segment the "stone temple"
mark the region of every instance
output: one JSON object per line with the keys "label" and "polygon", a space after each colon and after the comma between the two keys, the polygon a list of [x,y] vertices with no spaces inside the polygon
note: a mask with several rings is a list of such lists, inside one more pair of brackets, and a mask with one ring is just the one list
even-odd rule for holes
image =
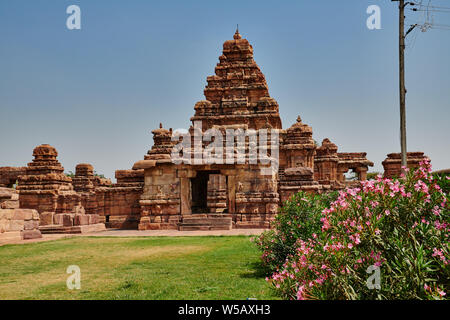
{"label": "stone temple", "polygon": [[[302,122],[300,116],[289,129],[283,129],[277,101],[270,96],[265,77],[253,58],[253,49],[249,42],[236,31],[232,40],[226,41],[223,45],[223,52],[215,69],[215,75],[207,77],[207,85],[204,91],[205,100],[197,102],[194,107],[195,113],[191,121],[201,123],[201,135],[211,128],[224,133],[228,129],[257,130],[266,129],[270,134],[276,131],[279,136],[279,169],[269,175],[261,173],[265,165],[251,161],[247,154],[244,160],[238,163],[207,164],[203,163],[175,164],[171,161],[171,152],[175,142],[171,141],[172,132],[162,127],[154,131],[154,145],[145,157],[134,165],[134,169],[144,170],[144,188],[140,200],[140,214],[139,229],[171,229],[194,230],[200,227],[209,228],[243,228],[268,227],[282,202],[298,191],[318,192],[345,187],[344,174],[352,168],[361,179],[365,179],[367,169],[374,164],[367,160],[365,153],[337,153],[338,148],[326,138],[319,148],[312,137],[312,128]],[[245,141],[244,149],[248,150],[251,146],[251,141]],[[196,127],[191,125],[190,132],[195,134]]]}
{"label": "stone temple", "polygon": [[[204,137],[212,131],[222,133],[224,137],[223,145],[232,145],[224,154],[214,154],[224,160],[214,162],[196,161],[176,163],[171,156],[182,137],[174,139],[172,129],[165,129],[162,125],[153,131],[153,145],[142,160],[137,161],[131,170],[116,170],[117,183],[96,176],[92,165],[84,163],[77,166],[73,178],[63,174],[63,168],[57,160],[57,151],[49,145],[37,146],[33,153],[35,159],[25,167],[16,168],[6,167],[0,168],[0,187],[8,188],[16,184],[15,206],[22,209],[31,209],[37,211],[40,217],[39,228],[42,233],[77,232],[114,228],[148,230],[153,229],[208,230],[239,228],[267,228],[283,202],[299,191],[320,193],[344,188],[366,178],[368,167],[373,165],[364,152],[339,153],[337,145],[325,138],[319,146],[314,140],[312,128],[303,122],[300,115],[288,129],[283,129],[277,101],[270,96],[265,77],[253,58],[253,47],[236,31],[232,40],[225,41],[214,75],[207,77],[207,84],[204,91],[205,99],[196,103],[189,131],[192,141],[182,152],[195,158],[197,147],[207,148],[209,140]],[[237,144],[233,135],[230,139],[226,134],[228,130],[249,132],[263,130],[267,131],[268,145],[262,145],[260,140],[253,140],[248,137]],[[397,155],[391,154],[385,162],[389,177],[399,172],[400,166]],[[256,161],[248,150],[262,150],[266,151],[268,162]],[[238,161],[225,161],[226,156],[236,160],[238,151],[246,150]],[[347,180],[345,174],[351,170],[356,174],[354,181]],[[268,164],[276,157],[278,162],[275,169]],[[423,153],[414,153],[414,166]],[[277,155],[272,153],[273,145],[277,145]],[[201,137],[200,142],[195,140],[195,136]]]}

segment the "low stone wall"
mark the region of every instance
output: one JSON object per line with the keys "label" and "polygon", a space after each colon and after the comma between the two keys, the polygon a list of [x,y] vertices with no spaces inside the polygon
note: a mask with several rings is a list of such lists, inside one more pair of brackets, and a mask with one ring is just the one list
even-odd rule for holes
{"label": "low stone wall", "polygon": [[0,209],[0,240],[22,240],[40,238],[42,237],[41,233],[38,228],[39,226],[39,215],[37,211],[32,209]]}
{"label": "low stone wall", "polygon": [[119,187],[115,186],[111,188],[98,188],[96,191],[96,197],[97,213],[105,224],[107,228],[133,229],[137,230],[140,216],[140,207],[139,202],[142,191],[142,187]]}
{"label": "low stone wall", "polygon": [[19,176],[25,174],[26,170],[26,167],[0,167],[0,187],[12,187],[17,181]]}
{"label": "low stone wall", "polygon": [[140,218],[140,214],[141,210],[139,202],[143,191],[144,181],[144,170],[118,170],[114,173],[118,183],[105,187],[98,186],[95,190],[95,213],[97,213],[105,224],[107,228],[132,229],[137,229]]}
{"label": "low stone wall", "polygon": [[42,236],[39,230],[39,214],[36,210],[28,209],[19,209],[18,193],[15,189],[9,188],[0,188],[0,241],[5,240],[10,241],[28,239],[41,238]]}

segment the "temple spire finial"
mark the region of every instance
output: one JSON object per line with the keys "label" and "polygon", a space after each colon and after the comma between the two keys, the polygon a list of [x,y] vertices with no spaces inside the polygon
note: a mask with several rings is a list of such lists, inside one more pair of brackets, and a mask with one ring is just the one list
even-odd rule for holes
{"label": "temple spire finial", "polygon": [[241,39],[242,38],[239,32],[239,27],[237,23],[237,28],[235,33],[233,37],[235,40]]}

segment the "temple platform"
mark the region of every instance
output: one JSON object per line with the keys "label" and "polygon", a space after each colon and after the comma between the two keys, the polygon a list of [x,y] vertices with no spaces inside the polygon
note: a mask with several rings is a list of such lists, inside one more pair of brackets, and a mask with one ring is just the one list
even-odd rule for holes
{"label": "temple platform", "polygon": [[182,221],[179,226],[179,231],[200,231],[223,230],[232,230],[232,216],[227,214],[191,214],[193,215],[183,216]]}

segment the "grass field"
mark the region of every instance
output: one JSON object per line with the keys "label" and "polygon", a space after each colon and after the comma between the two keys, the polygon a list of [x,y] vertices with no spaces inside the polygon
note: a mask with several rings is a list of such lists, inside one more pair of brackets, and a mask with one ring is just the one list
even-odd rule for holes
{"label": "grass field", "polygon": [[[0,299],[236,299],[240,300],[249,298],[266,299],[276,298],[265,280],[265,276],[259,268],[259,253],[248,237],[240,236],[231,237],[154,237],[150,238],[80,237],[22,245],[8,245],[0,247]],[[78,265],[81,270],[81,290],[67,290],[66,280],[70,275],[65,272],[69,265]]]}

